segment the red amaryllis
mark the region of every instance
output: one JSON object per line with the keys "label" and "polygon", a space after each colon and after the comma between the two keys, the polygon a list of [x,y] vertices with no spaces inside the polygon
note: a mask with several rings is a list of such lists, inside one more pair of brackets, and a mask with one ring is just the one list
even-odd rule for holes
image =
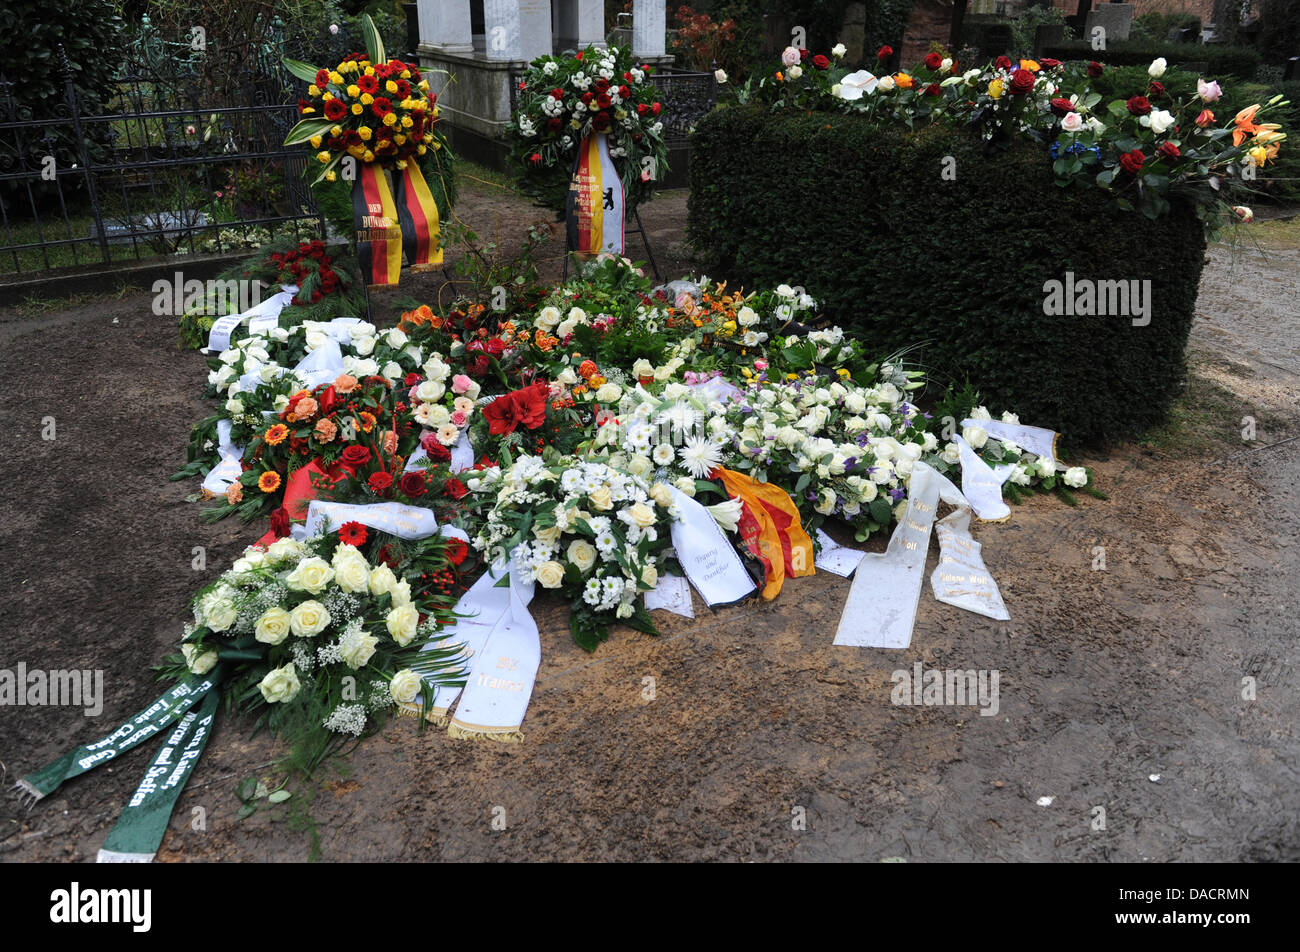
{"label": "red amaryllis", "polygon": [[370,489],[374,492],[381,495],[385,494],[391,489],[393,482],[392,475],[386,472],[379,471],[370,475],[368,482]]}
{"label": "red amaryllis", "polygon": [[1010,84],[1010,90],[1013,95],[1024,95],[1029,93],[1033,89],[1035,80],[1034,73],[1027,69],[1020,68],[1013,73]]}
{"label": "red amaryllis", "polygon": [[1143,166],[1145,159],[1144,154],[1139,150],[1134,150],[1123,154],[1120,159],[1120,163],[1123,169],[1130,174],[1135,175],[1140,171]]}
{"label": "red amaryllis", "polygon": [[427,490],[425,474],[421,471],[413,470],[403,474],[399,481],[399,490],[409,498],[417,498],[425,494]]}
{"label": "red amaryllis", "polygon": [[1129,99],[1126,104],[1129,112],[1134,115],[1139,116],[1143,116],[1149,114],[1152,110],[1151,104],[1145,96],[1137,95]]}
{"label": "red amaryllis", "polygon": [[339,539],[341,543],[357,546],[364,544],[368,537],[367,526],[355,521],[349,521],[342,524],[338,531]]}

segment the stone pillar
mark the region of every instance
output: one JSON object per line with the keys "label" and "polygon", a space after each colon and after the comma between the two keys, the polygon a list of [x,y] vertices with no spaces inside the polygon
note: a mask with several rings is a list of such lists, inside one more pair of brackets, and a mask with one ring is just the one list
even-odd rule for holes
{"label": "stone pillar", "polygon": [[418,0],[420,39],[420,46],[447,52],[467,53],[473,51],[473,45],[470,22],[470,0]]}
{"label": "stone pillar", "polygon": [[634,0],[633,11],[632,50],[634,57],[643,60],[653,57],[662,57],[666,52],[666,7],[663,0]]}
{"label": "stone pillar", "polygon": [[484,0],[484,52],[487,59],[497,61],[530,61],[539,55],[551,53],[551,12],[549,0]]}
{"label": "stone pillar", "polygon": [[578,12],[578,37],[579,45],[584,47],[591,44],[602,47],[606,45],[604,23],[604,5],[603,0],[577,0]]}

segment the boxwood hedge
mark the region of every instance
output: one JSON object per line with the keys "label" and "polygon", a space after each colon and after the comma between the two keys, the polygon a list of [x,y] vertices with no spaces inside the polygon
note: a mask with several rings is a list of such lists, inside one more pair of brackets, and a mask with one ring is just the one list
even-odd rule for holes
{"label": "boxwood hedge", "polygon": [[[1014,409],[1025,423],[1059,429],[1072,444],[1106,442],[1136,434],[1161,421],[1185,377],[1184,353],[1204,260],[1205,236],[1192,208],[1176,202],[1171,213],[1155,221],[1118,209],[1109,195],[1090,186],[1057,187],[1043,151],[1026,142],[991,156],[967,133],[937,126],[916,130],[883,130],[862,117],[771,113],[755,107],[719,107],[698,124],[693,138],[688,235],[713,274],[753,287],[800,284],[821,302],[826,315],[881,352],[920,344],[916,358],[942,379],[977,386],[991,409]],[[1150,323],[1135,327],[1131,316],[1050,316],[1045,313],[1046,282],[1067,278],[1094,281],[1150,281]]]}

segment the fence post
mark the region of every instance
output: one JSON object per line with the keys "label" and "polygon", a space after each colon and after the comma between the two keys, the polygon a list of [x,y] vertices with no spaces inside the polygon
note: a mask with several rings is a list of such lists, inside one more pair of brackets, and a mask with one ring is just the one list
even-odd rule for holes
{"label": "fence post", "polygon": [[102,258],[104,265],[112,262],[101,209],[98,199],[90,157],[80,119],[78,96],[72,78],[70,63],[63,45],[59,44],[58,48],[59,60],[65,83],[65,92],[71,111],[74,134],[77,140],[78,153],[84,170],[94,221]]}

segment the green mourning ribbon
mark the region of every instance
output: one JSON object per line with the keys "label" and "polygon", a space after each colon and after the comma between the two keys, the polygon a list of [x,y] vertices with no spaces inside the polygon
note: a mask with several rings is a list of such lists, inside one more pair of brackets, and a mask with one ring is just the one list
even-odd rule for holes
{"label": "green mourning ribbon", "polygon": [[145,778],[126,807],[99,856],[101,860],[149,861],[161,842],[170,814],[210,735],[220,692],[216,689],[222,678],[224,664],[203,677],[192,677],[176,685],[100,740],[75,748],[17,782],[19,790],[36,801],[56,791],[63,783],[111,760],[180,722],[168,737],[167,743],[153,760]]}
{"label": "green mourning ribbon", "polygon": [[123,810],[98,855],[97,862],[151,862],[160,845],[176,802],[194,769],[211,734],[221,693],[211,689],[203,697],[197,707],[182,717],[152,762],[141,783]]}

